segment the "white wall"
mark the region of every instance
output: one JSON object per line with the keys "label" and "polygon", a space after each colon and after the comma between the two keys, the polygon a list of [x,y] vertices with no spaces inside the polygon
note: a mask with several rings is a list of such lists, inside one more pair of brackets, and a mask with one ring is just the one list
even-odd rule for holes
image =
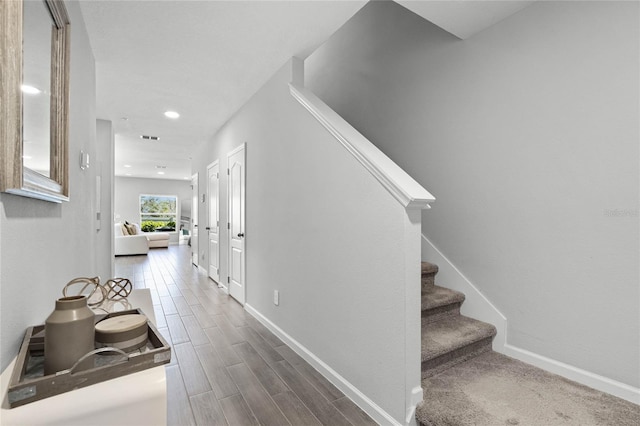
{"label": "white wall", "polygon": [[[179,228],[182,200],[190,200],[191,192],[190,181],[182,180],[154,179],[116,176],[115,178],[114,193],[114,213],[116,222],[122,222],[126,221],[140,223],[139,198],[141,194],[154,195],[174,195],[178,197],[178,211],[177,230]],[[170,232],[170,243],[178,243],[179,235],[177,231],[175,232]]]}
{"label": "white wall", "polygon": [[[289,62],[220,130],[202,154],[193,157],[202,159],[195,166],[200,175],[200,192],[206,192],[206,165],[216,159],[220,159],[221,175],[221,224],[227,223],[227,153],[240,144],[247,142],[246,215],[246,268],[247,304],[294,339],[399,422],[405,422],[405,289],[400,285],[405,273],[403,246],[407,215],[404,209],[289,93],[290,67]],[[221,225],[221,279],[226,282],[228,269],[225,245],[228,237],[226,227]],[[280,306],[273,305],[273,292],[280,290]],[[200,208],[200,224],[206,224],[206,209]],[[206,236],[202,235],[199,244],[206,252]],[[415,383],[419,385],[419,374],[416,370]]]}
{"label": "white wall", "polygon": [[[95,161],[91,166],[95,169],[96,176],[100,176],[101,185],[100,192],[100,215],[99,222],[95,225],[99,225],[98,237],[96,249],[96,259],[106,259],[112,260],[114,256],[114,234],[112,231],[114,199],[114,175],[115,143],[113,129],[111,121],[98,119],[96,122],[96,137],[97,141],[96,152],[99,161]],[[114,277],[114,262],[109,261],[108,270],[100,271],[99,276],[105,279]],[[99,264],[104,263],[99,260],[96,261]]]}
{"label": "white wall", "polygon": [[96,146],[95,88],[95,64],[82,16],[77,2],[65,2],[72,25],[71,49],[69,155],[70,159],[70,202],[56,204],[0,193],[0,331],[0,362],[2,370],[16,356],[26,328],[31,325],[42,324],[54,308],[55,300],[62,296],[62,288],[69,280],[79,276],[92,276],[110,270],[110,258],[96,258],[96,247],[107,250],[95,229],[94,211],[95,201],[95,169],[80,170],[78,160],[81,150],[90,153],[92,161],[101,161]]}
{"label": "white wall", "polygon": [[639,38],[637,2],[539,2],[463,42],[392,2],[371,2],[305,62],[309,87],[436,196],[437,202],[423,217],[423,233],[507,316],[509,344],[635,387],[640,386],[639,255],[638,197],[639,191]]}

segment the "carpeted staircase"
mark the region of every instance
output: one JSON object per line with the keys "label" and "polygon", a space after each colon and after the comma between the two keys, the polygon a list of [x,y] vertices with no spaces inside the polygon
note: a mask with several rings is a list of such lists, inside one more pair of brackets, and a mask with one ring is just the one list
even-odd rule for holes
{"label": "carpeted staircase", "polygon": [[495,326],[460,315],[460,308],[465,298],[464,294],[459,292],[435,285],[435,277],[439,268],[435,265],[427,262],[422,262],[422,367],[422,379],[427,378],[435,375],[459,363],[490,350],[493,338],[496,332]]}
{"label": "carpeted staircase", "polygon": [[496,331],[495,326],[460,315],[460,307],[466,297],[461,293],[435,285],[436,265],[422,262],[422,375],[423,401],[416,409],[416,419],[421,426],[495,426],[499,425],[542,426],[581,426],[588,425],[635,426],[640,425],[640,406],[587,387],[492,351],[491,347]]}

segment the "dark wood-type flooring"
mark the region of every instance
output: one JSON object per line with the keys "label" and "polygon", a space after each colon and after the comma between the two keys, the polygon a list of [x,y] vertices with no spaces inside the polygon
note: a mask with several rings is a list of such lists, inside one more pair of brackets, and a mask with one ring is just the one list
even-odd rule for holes
{"label": "dark wood-type flooring", "polygon": [[148,255],[116,257],[115,276],[129,278],[136,288],[151,288],[157,327],[172,346],[172,361],[166,366],[168,407],[168,424],[177,426],[198,425],[293,425],[376,425],[374,421],[311,366],[255,319],[190,262],[190,247],[183,245],[151,249]]}

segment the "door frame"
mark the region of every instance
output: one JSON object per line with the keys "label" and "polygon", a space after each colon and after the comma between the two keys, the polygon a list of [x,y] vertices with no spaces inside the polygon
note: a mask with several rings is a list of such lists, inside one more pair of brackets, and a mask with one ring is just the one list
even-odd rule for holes
{"label": "door frame", "polygon": [[242,231],[245,235],[243,238],[243,245],[241,266],[241,273],[243,278],[242,293],[242,298],[243,302],[239,302],[243,307],[246,303],[247,284],[246,271],[246,254],[247,250],[246,233],[246,178],[247,162],[246,141],[227,154],[227,221],[228,225],[227,240],[227,249],[228,257],[227,262],[227,292],[230,292],[231,258],[231,231],[230,227],[231,215],[231,185],[229,161],[231,157],[241,151],[243,151],[244,166],[242,173],[244,185],[242,196],[242,200],[241,221],[243,225]]}
{"label": "door frame", "polygon": [[[191,190],[192,188],[191,200],[192,204],[191,211],[191,263],[200,269],[200,257],[199,253],[200,249],[199,238],[199,229],[196,230],[199,222],[198,218],[199,212],[199,175],[196,171],[191,177]],[[194,243],[196,250],[196,262],[193,262],[193,253]],[[195,197],[193,196],[195,191]]]}
{"label": "door frame", "polygon": [[[207,275],[220,287],[220,229],[219,223],[220,215],[220,192],[219,173],[220,169],[219,164],[219,160],[216,160],[207,166],[207,195],[208,199],[207,206],[207,244],[208,254]],[[210,229],[215,226],[217,229],[218,240],[217,261],[216,263],[217,267],[217,281],[211,274],[211,256],[212,258],[211,248]],[[212,196],[210,174],[210,170],[217,168],[217,178],[218,184],[216,202],[216,214],[215,223],[211,223],[211,206]]]}

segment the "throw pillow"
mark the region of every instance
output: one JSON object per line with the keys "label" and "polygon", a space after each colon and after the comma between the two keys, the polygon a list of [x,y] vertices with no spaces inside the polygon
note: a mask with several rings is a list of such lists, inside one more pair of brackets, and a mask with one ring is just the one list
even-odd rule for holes
{"label": "throw pillow", "polygon": [[134,225],[126,224],[125,225],[127,232],[128,235],[136,235],[135,228],[132,226]]}
{"label": "throw pillow", "polygon": [[127,225],[123,223],[121,227],[122,232],[123,236],[125,236],[129,235],[128,230],[126,226]]}

